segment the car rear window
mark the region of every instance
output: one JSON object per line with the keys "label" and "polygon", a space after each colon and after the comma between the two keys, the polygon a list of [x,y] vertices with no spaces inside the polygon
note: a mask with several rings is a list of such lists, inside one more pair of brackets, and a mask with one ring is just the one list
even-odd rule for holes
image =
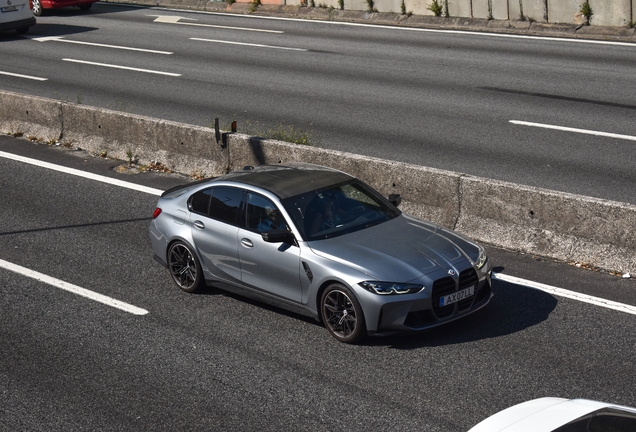
{"label": "car rear window", "polygon": [[214,187],[202,190],[192,195],[189,201],[189,207],[192,212],[207,216],[217,220],[235,225],[237,224],[239,211],[244,193],[242,189],[229,187]]}
{"label": "car rear window", "polygon": [[243,190],[241,189],[226,187],[217,187],[212,189],[212,195],[210,205],[209,216],[214,219],[236,225],[243,195]]}

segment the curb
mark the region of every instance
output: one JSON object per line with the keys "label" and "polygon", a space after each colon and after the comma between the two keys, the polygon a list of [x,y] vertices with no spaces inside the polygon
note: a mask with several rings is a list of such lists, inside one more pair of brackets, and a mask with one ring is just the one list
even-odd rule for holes
{"label": "curb", "polygon": [[0,133],[61,141],[63,145],[78,148],[124,160],[131,150],[143,165],[157,160],[178,172],[218,176],[247,165],[272,164],[300,161],[333,167],[360,178],[385,195],[400,193],[403,197],[402,208],[405,212],[466,234],[478,241],[512,250],[543,256],[563,261],[582,263],[603,269],[636,274],[636,205],[593,198],[482,178],[454,172],[368,157],[337,151],[298,145],[239,134],[224,134],[218,143],[213,129],[0,90]]}

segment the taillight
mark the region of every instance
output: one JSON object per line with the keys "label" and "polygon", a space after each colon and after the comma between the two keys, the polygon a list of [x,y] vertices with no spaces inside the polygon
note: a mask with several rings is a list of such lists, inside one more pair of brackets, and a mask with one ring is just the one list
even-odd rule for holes
{"label": "taillight", "polygon": [[155,219],[161,214],[162,210],[162,209],[157,207],[154,211],[153,214],[153,219]]}
{"label": "taillight", "polygon": [[33,10],[33,1],[31,0],[29,0],[29,5],[31,10]]}

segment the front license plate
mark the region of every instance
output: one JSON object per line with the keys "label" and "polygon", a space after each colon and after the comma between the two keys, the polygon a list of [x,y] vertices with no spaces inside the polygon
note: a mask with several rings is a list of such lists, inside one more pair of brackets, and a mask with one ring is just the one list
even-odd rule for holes
{"label": "front license plate", "polygon": [[457,292],[441,297],[439,303],[439,307],[447,306],[457,302],[474,295],[475,285],[469,287]]}
{"label": "front license plate", "polygon": [[16,11],[18,10],[18,6],[9,6],[7,7],[1,8],[2,12],[7,12]]}

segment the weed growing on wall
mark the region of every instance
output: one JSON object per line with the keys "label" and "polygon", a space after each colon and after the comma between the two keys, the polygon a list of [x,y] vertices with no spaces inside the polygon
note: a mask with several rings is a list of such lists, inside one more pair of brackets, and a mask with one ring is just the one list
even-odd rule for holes
{"label": "weed growing on wall", "polygon": [[255,12],[261,4],[260,0],[253,0],[250,5],[248,9],[249,12]]}
{"label": "weed growing on wall", "polygon": [[344,10],[344,0],[338,0],[338,5],[340,10]]}
{"label": "weed growing on wall", "polygon": [[438,2],[437,0],[433,0],[432,3],[426,8],[429,10],[436,16],[441,16],[443,12],[443,5]]}
{"label": "weed growing on wall", "polygon": [[588,25],[591,21],[594,13],[589,3],[589,1],[586,1],[580,5],[580,10],[579,12],[586,18],[586,22]]}

